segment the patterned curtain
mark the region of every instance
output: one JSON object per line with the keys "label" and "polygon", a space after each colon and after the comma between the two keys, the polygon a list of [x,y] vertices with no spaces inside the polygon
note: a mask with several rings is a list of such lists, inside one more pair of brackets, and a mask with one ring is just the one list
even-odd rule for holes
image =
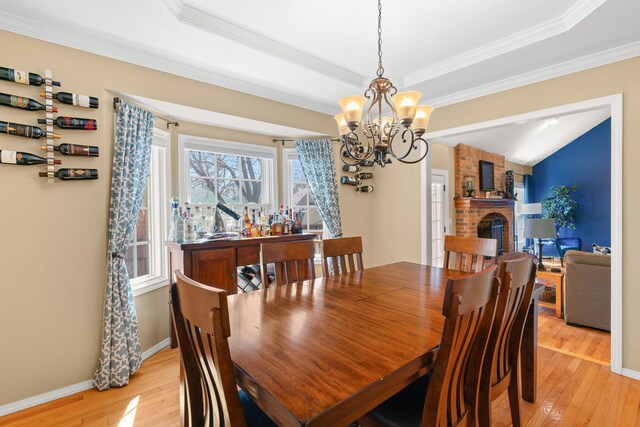
{"label": "patterned curtain", "polygon": [[109,219],[109,230],[107,276],[105,295],[104,320],[100,358],[93,382],[94,386],[100,390],[105,390],[113,386],[123,386],[128,384],[129,378],[141,365],[141,354],[136,313],[128,274],[125,262],[126,251],[133,235],[138,214],[146,189],[148,179],[153,131],[156,116],[145,110],[120,100],[117,106],[116,125]]}
{"label": "patterned curtain", "polygon": [[333,237],[342,237],[342,231],[338,195],[338,191],[332,145],[330,140],[301,140],[295,141],[295,147],[304,173],[308,184],[321,216],[329,231]]}

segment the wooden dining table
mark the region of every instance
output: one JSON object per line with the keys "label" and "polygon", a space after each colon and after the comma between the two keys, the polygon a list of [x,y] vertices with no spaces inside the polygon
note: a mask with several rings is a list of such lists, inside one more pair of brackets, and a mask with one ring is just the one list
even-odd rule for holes
{"label": "wooden dining table", "polygon": [[[442,306],[447,279],[462,277],[468,273],[405,262],[400,262],[348,274],[331,276],[295,284],[228,296],[231,330],[229,343],[238,385],[274,420],[281,426],[345,426],[356,420],[418,378],[427,373],[434,363],[444,324]],[[535,400],[535,377],[537,313],[536,301],[540,291],[533,298],[521,352],[523,398],[530,401]]]}

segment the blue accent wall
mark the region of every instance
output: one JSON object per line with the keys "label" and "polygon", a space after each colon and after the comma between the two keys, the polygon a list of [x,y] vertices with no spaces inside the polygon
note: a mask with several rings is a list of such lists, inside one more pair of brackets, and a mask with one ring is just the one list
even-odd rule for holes
{"label": "blue accent wall", "polygon": [[610,202],[611,198],[611,119],[607,119],[547,158],[532,167],[532,202],[540,202],[551,195],[551,185],[575,185],[579,187],[576,193],[576,199],[580,205],[579,216],[575,230],[567,229],[560,230],[559,237],[581,237],[584,251],[591,251],[592,242],[601,245],[610,246],[611,232],[610,228],[611,216]]}

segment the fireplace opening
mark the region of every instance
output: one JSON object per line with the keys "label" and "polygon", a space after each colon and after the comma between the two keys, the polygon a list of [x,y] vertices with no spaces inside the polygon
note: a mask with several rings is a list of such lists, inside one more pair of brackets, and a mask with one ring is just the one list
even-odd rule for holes
{"label": "fireplace opening", "polygon": [[498,256],[504,255],[503,239],[504,233],[504,222],[502,218],[498,217],[494,217],[492,218],[486,218],[482,220],[478,223],[477,232],[477,236],[481,238],[491,238],[497,240]]}

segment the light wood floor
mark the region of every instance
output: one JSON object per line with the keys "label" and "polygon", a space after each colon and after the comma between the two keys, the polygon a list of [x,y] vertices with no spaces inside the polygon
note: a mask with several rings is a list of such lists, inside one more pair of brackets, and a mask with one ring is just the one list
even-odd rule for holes
{"label": "light wood floor", "polygon": [[[547,315],[543,308],[540,320],[540,342],[538,364],[538,396],[535,405],[522,401],[522,413],[524,424],[528,426],[574,425],[607,426],[640,426],[640,382],[611,373],[608,366],[608,350],[600,350],[600,346],[607,347],[606,334],[584,328],[567,327],[563,321],[555,318],[551,312]],[[100,392],[91,390],[77,394],[0,418],[0,426],[73,426],[77,425],[114,426],[179,426],[179,374],[177,350],[165,349],[146,361],[127,387]],[[508,401],[506,393],[494,402],[494,426],[507,426],[511,424]],[[553,345],[561,351],[550,350]]]}

